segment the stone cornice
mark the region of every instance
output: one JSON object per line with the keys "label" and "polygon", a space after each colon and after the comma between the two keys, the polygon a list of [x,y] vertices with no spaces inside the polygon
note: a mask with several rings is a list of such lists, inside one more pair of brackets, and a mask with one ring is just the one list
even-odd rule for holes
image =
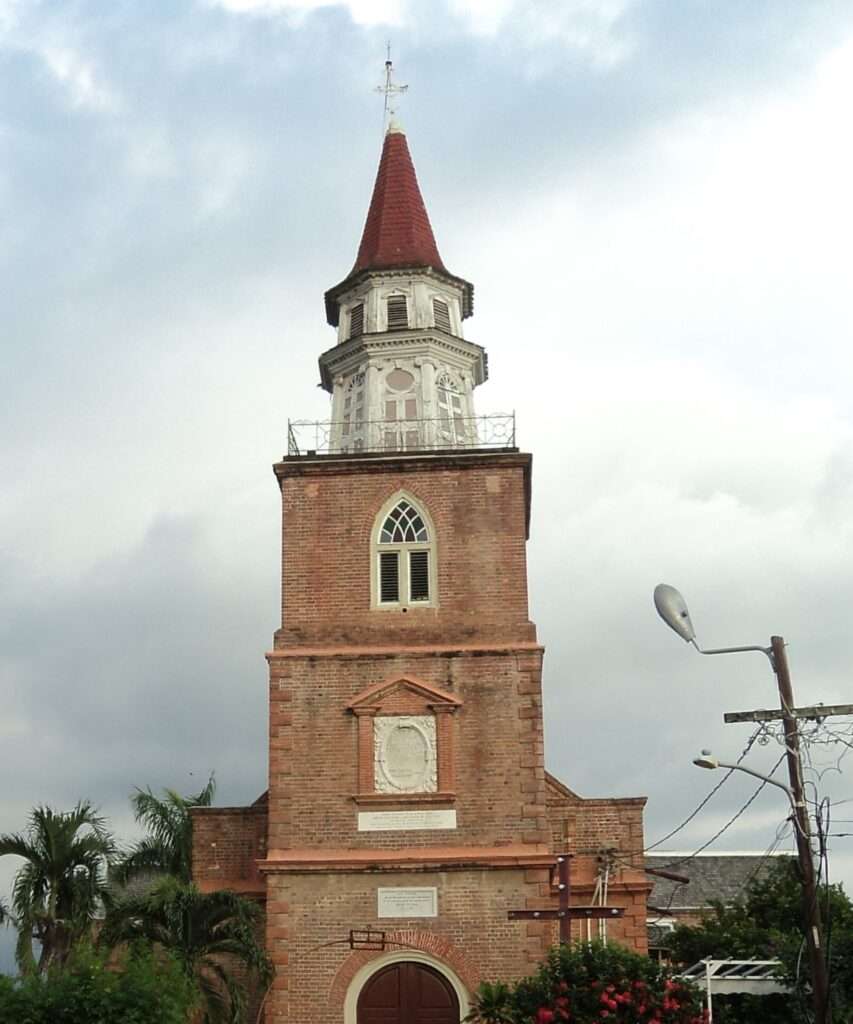
{"label": "stone cornice", "polygon": [[349,276],[326,292],[324,296],[328,323],[336,327],[339,321],[339,309],[341,302],[346,300],[347,295],[366,281],[372,279],[426,277],[435,277],[460,289],[462,296],[462,319],[470,317],[473,313],[473,284],[448,272],[442,272],[430,266],[414,265],[411,266],[363,270]]}
{"label": "stone cornice", "polygon": [[272,467],[280,482],[287,477],[323,476],[367,472],[410,473],[420,471],[440,471],[470,467],[520,467],[529,477],[533,457],[516,449],[478,449],[439,449],[389,453],[381,452],[339,453],[287,456]]}
{"label": "stone cornice", "polygon": [[456,362],[459,369],[470,370],[473,374],[475,386],[483,383],[488,377],[487,356],[482,346],[434,327],[360,334],[320,354],[319,365],[322,386],[326,391],[332,392],[335,376],[352,374],[371,359],[420,356],[427,358],[431,355],[443,362]]}
{"label": "stone cornice", "polygon": [[445,471],[449,469],[481,468],[493,466],[502,468],[520,467],[524,474],[526,534],[529,538],[531,498],[532,455],[514,448],[501,450],[491,449],[441,449],[437,450],[387,453],[383,452],[339,453],[286,456],[272,467],[281,487],[285,478],[334,476],[352,474],[385,472],[395,474],[422,471]]}
{"label": "stone cornice", "polygon": [[505,846],[440,846],[399,850],[359,849],[271,849],[266,859],[257,862],[258,869],[263,873],[358,872],[464,870],[477,867],[490,869],[552,867],[554,863],[554,855],[542,844],[516,844]]}
{"label": "stone cornice", "polygon": [[493,654],[501,655],[516,653],[544,653],[544,647],[536,642],[518,642],[510,644],[491,644],[487,643],[473,644],[419,645],[321,645],[291,646],[280,648],[267,652],[266,657],[269,662],[291,659],[324,657],[333,658],[353,659],[381,656],[396,657],[400,655],[431,658],[437,654],[444,655],[452,654],[478,656]]}

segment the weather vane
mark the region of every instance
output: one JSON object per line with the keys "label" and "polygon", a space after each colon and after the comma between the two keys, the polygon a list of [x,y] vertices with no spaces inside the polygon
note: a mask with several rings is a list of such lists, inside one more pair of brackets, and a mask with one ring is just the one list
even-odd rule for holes
{"label": "weather vane", "polygon": [[384,93],[384,103],[383,124],[385,132],[395,118],[397,112],[394,103],[394,97],[404,93],[408,90],[408,85],[399,85],[393,82],[393,67],[391,57],[391,47],[389,41],[386,46],[385,77],[385,83],[376,87],[375,92]]}

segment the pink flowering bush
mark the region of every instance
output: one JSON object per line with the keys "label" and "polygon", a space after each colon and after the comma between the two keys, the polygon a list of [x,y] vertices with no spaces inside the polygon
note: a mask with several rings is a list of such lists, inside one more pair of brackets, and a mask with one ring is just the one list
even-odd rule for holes
{"label": "pink flowering bush", "polygon": [[536,974],[513,985],[483,985],[478,993],[477,1004],[470,1019],[488,1024],[706,1024],[707,1019],[698,990],[691,985],[671,977],[667,971],[651,960],[617,945],[579,943],[554,948]]}

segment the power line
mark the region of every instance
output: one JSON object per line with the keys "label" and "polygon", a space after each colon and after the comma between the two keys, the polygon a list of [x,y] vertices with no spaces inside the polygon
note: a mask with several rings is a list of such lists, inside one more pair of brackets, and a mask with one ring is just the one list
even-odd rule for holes
{"label": "power line", "polygon": [[[690,861],[714,842],[744,813],[755,800],[768,783],[763,780],[755,791],[742,807],[706,842],[690,855],[664,865],[663,869],[671,868]],[[782,753],[770,773],[771,777],[787,754]]]}
{"label": "power line", "polygon": [[774,838],[769,846],[759,861],[739,888],[737,893],[738,897],[752,882],[757,876],[763,867],[765,863],[773,854],[781,843],[783,839],[793,834],[793,830],[787,828],[790,824],[790,819],[786,818],[777,828]]}
{"label": "power line", "polygon": [[[647,853],[661,845],[684,828],[688,824],[692,821],[710,800],[728,780],[735,770],[730,768],[723,777],[711,790],[690,815],[668,834],[645,848],[643,852]],[[747,755],[755,741],[763,731],[763,726],[759,726],[748,740],[736,763],[740,764]]]}

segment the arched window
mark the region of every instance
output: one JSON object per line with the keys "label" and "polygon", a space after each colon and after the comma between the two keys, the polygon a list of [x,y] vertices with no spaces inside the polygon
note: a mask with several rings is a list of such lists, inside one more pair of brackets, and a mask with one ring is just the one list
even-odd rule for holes
{"label": "arched window", "polygon": [[397,496],[389,508],[385,508],[378,518],[374,546],[375,569],[374,584],[374,606],[385,608],[435,605],[435,567],[434,563],[435,545],[427,515],[410,498]]}
{"label": "arched window", "polygon": [[384,401],[385,423],[383,427],[383,445],[387,450],[407,450],[420,448],[420,424],[418,420],[418,407],[415,375],[407,370],[397,367],[385,375],[384,384]]}
{"label": "arched window", "polygon": [[365,372],[359,372],[352,375],[346,382],[343,399],[343,407],[341,419],[341,437],[340,446],[342,452],[361,451],[364,447],[365,417]]}
{"label": "arched window", "polygon": [[469,443],[472,424],[466,421],[462,392],[458,382],[446,372],[439,374],[436,382],[439,415],[438,432],[442,444],[454,447]]}

